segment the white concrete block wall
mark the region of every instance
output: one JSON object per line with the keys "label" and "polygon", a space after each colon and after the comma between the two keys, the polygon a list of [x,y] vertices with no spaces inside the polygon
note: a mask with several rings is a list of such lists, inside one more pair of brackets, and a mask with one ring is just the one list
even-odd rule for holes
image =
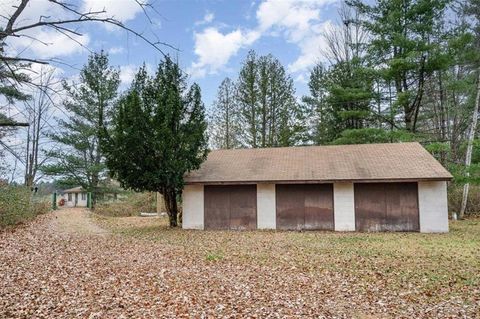
{"label": "white concrete block wall", "polygon": [[419,212],[420,232],[428,233],[431,232],[448,232],[448,212],[447,189],[447,185],[445,181],[430,181],[426,182],[418,182],[418,196]]}
{"label": "white concrete block wall", "polygon": [[87,193],[85,193],[85,199],[82,199],[82,194],[80,193],[78,193],[78,200],[76,206],[75,203],[75,193],[71,193],[71,201],[68,200],[68,194],[63,194],[63,196],[58,196],[57,199],[57,203],[62,197],[65,201],[65,206],[68,207],[87,207]]}
{"label": "white concrete block wall", "polygon": [[183,212],[182,221],[182,229],[204,229],[204,185],[185,185],[182,195]]}
{"label": "white concrete block wall", "polygon": [[276,229],[276,201],[275,184],[257,184],[257,229]]}
{"label": "white concrete block wall", "polygon": [[85,192],[84,199],[82,199],[82,196],[79,192],[78,197],[77,207],[87,207],[87,196],[88,196]]}
{"label": "white concrete block wall", "polygon": [[337,183],[334,183],[334,225],[335,231],[355,231],[355,217],[354,194],[354,187],[353,183],[349,182],[341,182]]}

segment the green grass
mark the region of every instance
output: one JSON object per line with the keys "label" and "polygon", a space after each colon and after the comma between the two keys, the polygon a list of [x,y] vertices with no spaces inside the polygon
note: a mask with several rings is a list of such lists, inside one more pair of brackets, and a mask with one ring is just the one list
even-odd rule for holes
{"label": "green grass", "polygon": [[223,253],[213,252],[208,252],[206,255],[206,260],[209,261],[218,261],[223,259]]}

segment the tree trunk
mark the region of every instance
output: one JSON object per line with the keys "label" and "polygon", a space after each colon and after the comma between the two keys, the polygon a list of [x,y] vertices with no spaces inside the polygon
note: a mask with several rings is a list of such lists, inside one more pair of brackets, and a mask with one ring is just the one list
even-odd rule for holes
{"label": "tree trunk", "polygon": [[170,227],[177,227],[178,225],[178,208],[176,199],[177,195],[175,190],[167,189],[163,192],[163,193],[165,201],[166,210],[169,217],[169,223]]}
{"label": "tree trunk", "polygon": [[[440,134],[441,142],[444,143],[447,141],[447,124],[446,115],[447,105],[446,107],[447,100],[445,90],[443,85],[442,72],[440,71],[438,76],[439,94],[439,100],[440,110],[439,114],[440,128]],[[447,154],[445,150],[442,150],[440,154],[440,161],[443,166],[446,166]]]}
{"label": "tree trunk", "polygon": [[459,218],[463,220],[466,210],[467,202],[469,190],[469,184],[468,179],[470,175],[469,170],[471,163],[472,154],[473,148],[473,144],[475,136],[476,128],[477,128],[478,114],[480,106],[480,70],[478,70],[477,81],[477,91],[474,109],[473,113],[472,118],[471,126],[468,138],[467,151],[465,161],[465,166],[467,181],[464,186],[462,199],[461,210],[460,208]]}

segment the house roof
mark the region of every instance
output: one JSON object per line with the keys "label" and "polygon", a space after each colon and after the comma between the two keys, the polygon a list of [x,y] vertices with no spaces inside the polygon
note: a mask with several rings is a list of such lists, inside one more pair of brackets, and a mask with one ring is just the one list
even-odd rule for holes
{"label": "house roof", "polygon": [[75,187],[70,189],[63,190],[63,193],[81,193],[86,191],[80,186],[77,186],[79,187]]}
{"label": "house roof", "polygon": [[191,172],[185,176],[185,183],[190,184],[198,183],[215,184],[267,182],[287,182],[294,183],[307,182],[358,181],[385,181],[450,180],[452,176],[434,157],[419,144],[415,143],[365,144],[358,145],[316,146],[220,150],[211,151],[207,159],[198,170]]}

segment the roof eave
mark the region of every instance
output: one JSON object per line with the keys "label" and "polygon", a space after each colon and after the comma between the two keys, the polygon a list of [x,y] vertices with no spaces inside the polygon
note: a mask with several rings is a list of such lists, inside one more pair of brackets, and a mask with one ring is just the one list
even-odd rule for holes
{"label": "roof eave", "polygon": [[454,177],[429,177],[427,178],[395,178],[373,179],[343,179],[321,180],[252,180],[230,181],[185,181],[185,185],[196,185],[200,184],[207,185],[227,185],[250,184],[305,184],[328,183],[339,183],[343,182],[360,183],[369,183],[392,182],[415,182],[438,181],[451,181]]}

